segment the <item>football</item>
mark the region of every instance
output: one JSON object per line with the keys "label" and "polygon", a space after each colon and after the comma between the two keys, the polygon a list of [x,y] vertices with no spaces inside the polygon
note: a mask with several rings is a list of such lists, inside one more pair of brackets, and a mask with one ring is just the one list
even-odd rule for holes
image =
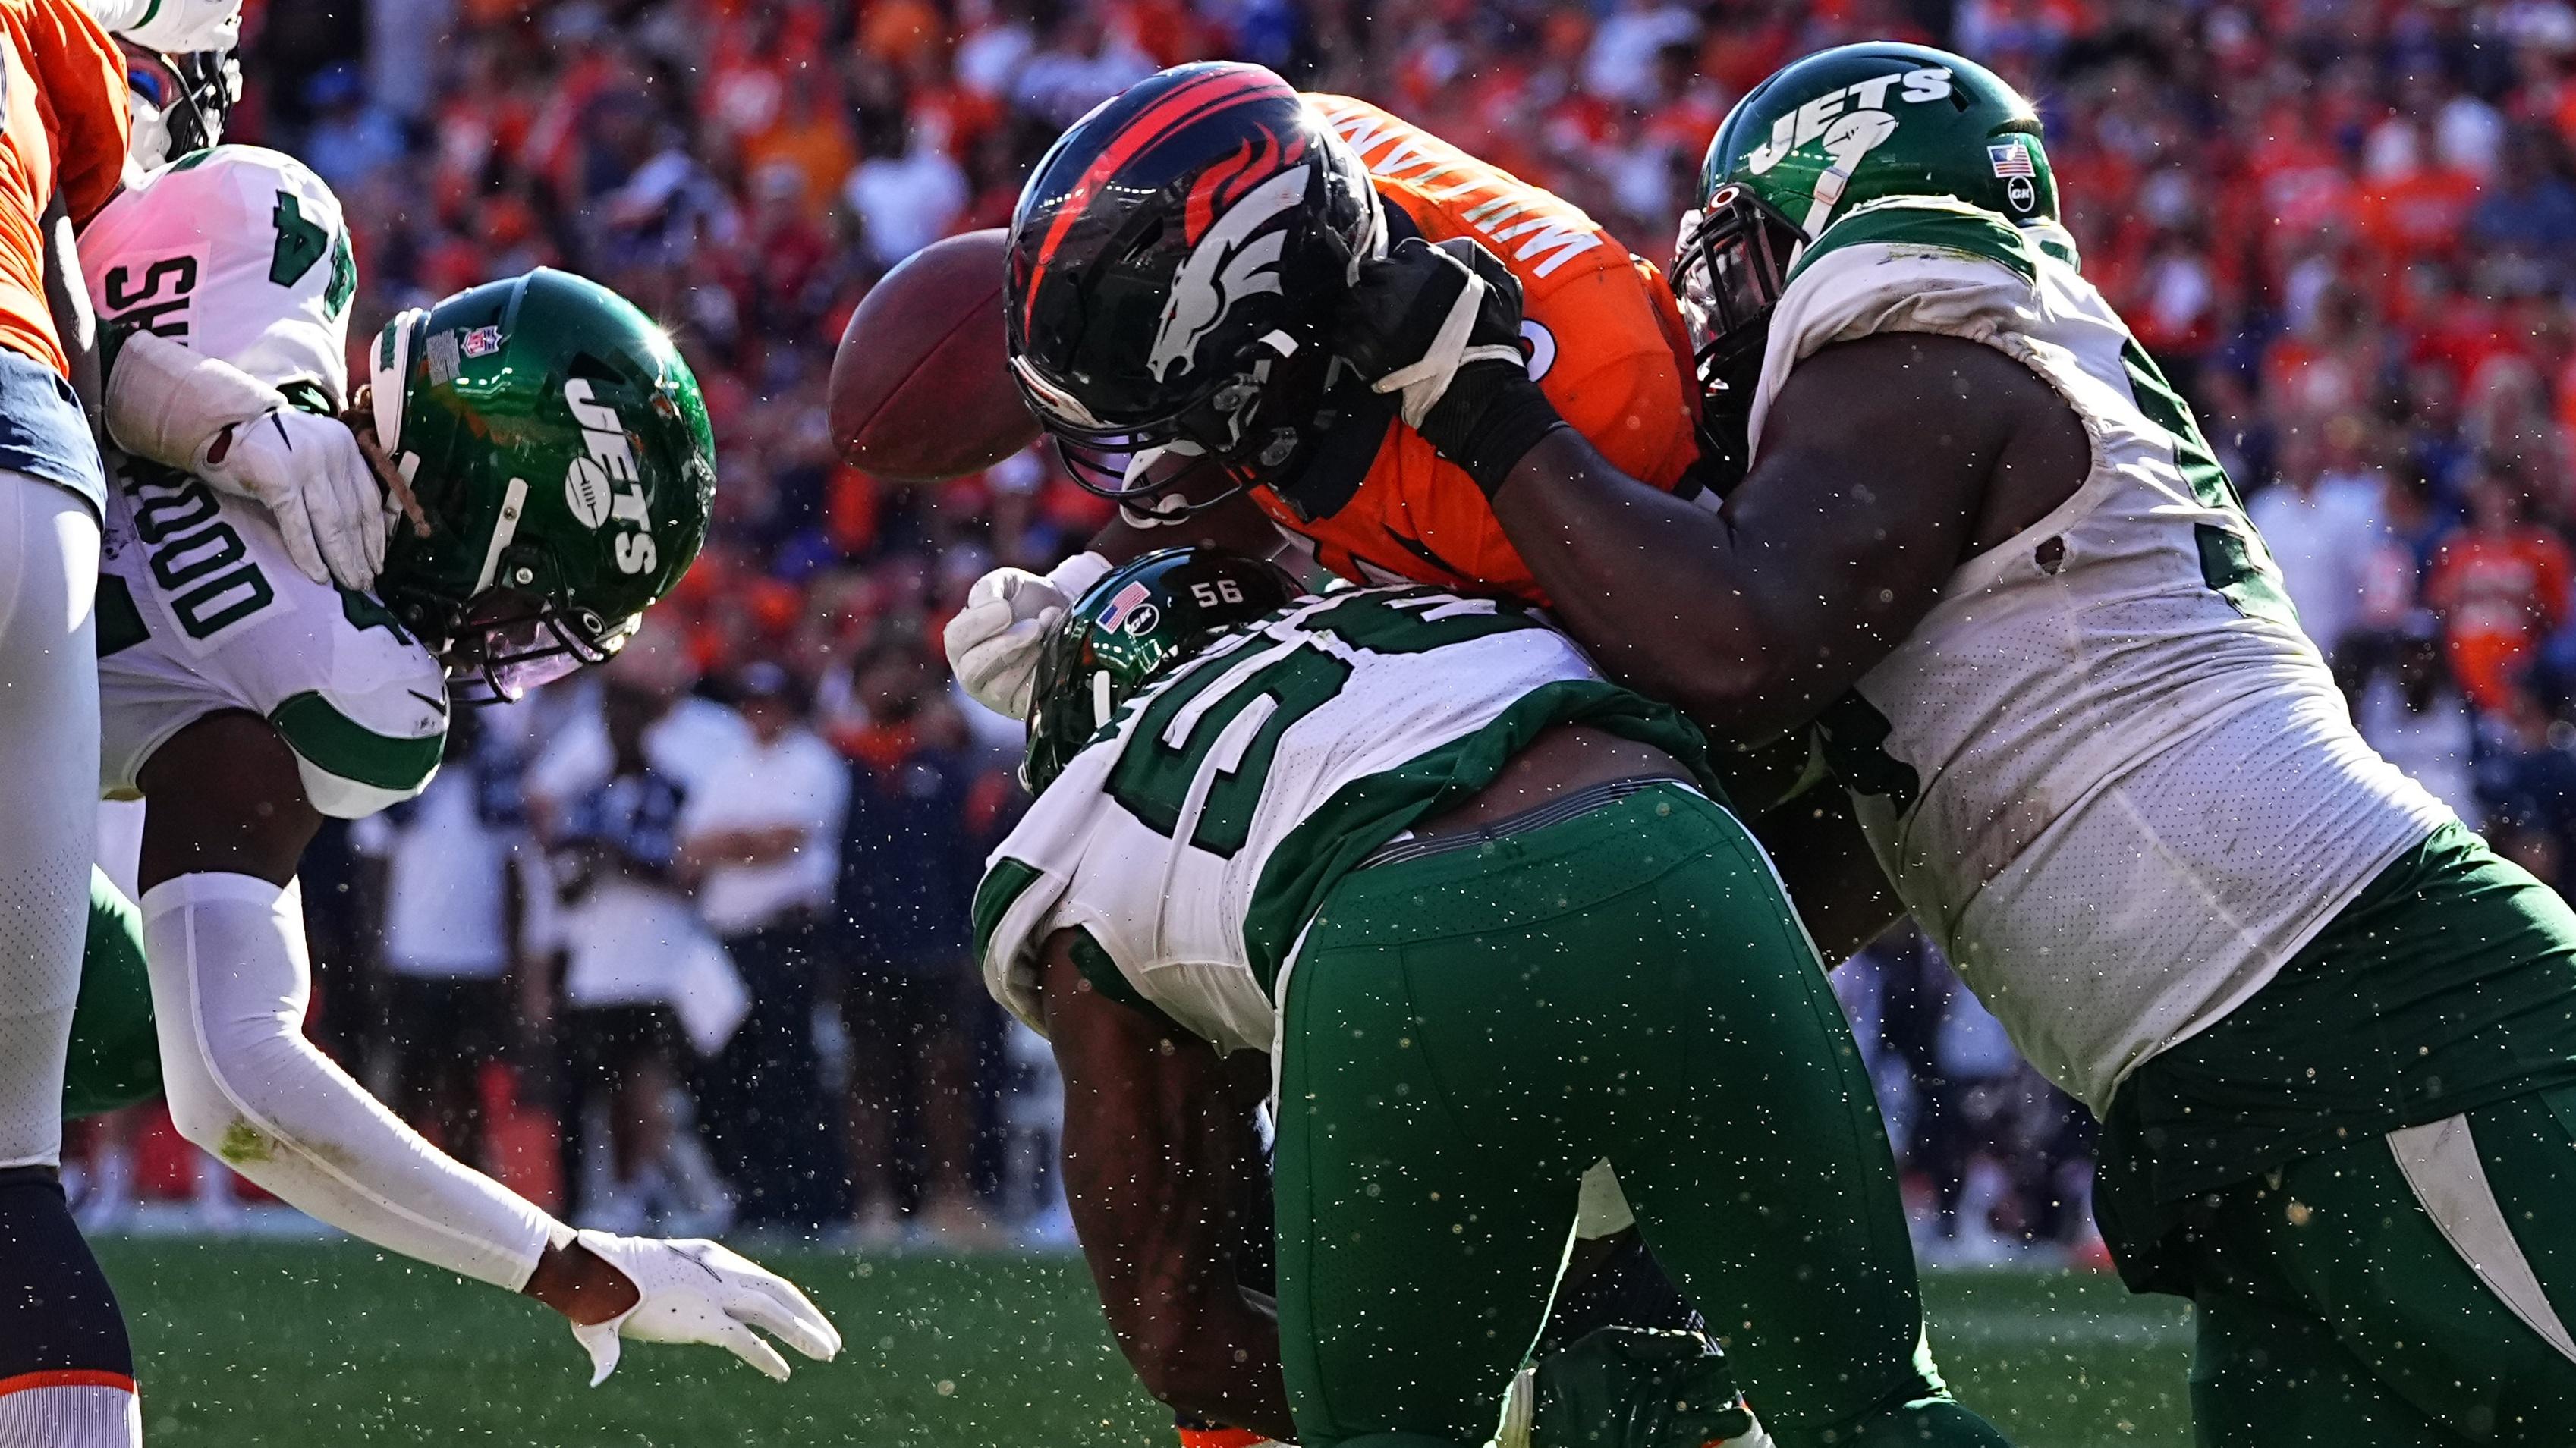
{"label": "football", "polygon": [[828,382],[829,427],[841,456],[852,465],[881,477],[905,481],[936,481],[985,469],[1035,441],[1040,429],[1009,375],[1002,294],[1007,244],[1004,229],[992,228],[955,235],[922,249],[888,273],[856,307],[839,345]]}

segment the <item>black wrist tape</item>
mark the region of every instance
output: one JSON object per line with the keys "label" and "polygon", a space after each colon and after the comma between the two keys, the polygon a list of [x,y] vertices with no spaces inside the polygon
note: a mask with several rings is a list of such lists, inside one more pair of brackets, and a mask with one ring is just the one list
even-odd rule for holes
{"label": "black wrist tape", "polygon": [[1536,383],[1518,366],[1489,364],[1463,369],[1425,420],[1421,431],[1443,457],[1464,470],[1490,500],[1523,456],[1547,434],[1567,425]]}

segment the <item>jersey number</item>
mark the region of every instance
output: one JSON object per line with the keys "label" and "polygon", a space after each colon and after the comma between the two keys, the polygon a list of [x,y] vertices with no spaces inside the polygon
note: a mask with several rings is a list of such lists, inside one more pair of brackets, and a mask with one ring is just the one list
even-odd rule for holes
{"label": "jersey number", "polygon": [[1348,662],[1310,646],[1300,646],[1236,683],[1231,690],[1201,709],[1178,744],[1169,738],[1176,720],[1234,671],[1216,661],[1156,697],[1146,707],[1107,782],[1107,793],[1135,818],[1165,836],[1177,838],[1187,798],[1220,741],[1237,732],[1236,723],[1259,704],[1270,707],[1230,768],[1209,784],[1188,844],[1227,859],[1247,844],[1256,807],[1281,737],[1289,727],[1338,695],[1353,672]]}
{"label": "jersey number", "polygon": [[2123,343],[2123,362],[2138,410],[2173,438],[2176,463],[2202,506],[2227,512],[2245,524],[2243,533],[2207,522],[2195,525],[2195,538],[2205,585],[2226,598],[2241,615],[2270,617],[2296,627],[2295,609],[2256,560],[2252,524],[2243,517],[2241,501],[2188,407],[2144,348],[2131,338]]}
{"label": "jersey number", "polygon": [[291,288],[299,284],[327,255],[332,272],[323,297],[327,312],[335,318],[345,310],[356,286],[354,264],[347,237],[305,217],[296,195],[282,190],[276,193],[272,219],[277,234],[268,277],[274,285]]}
{"label": "jersey number", "polygon": [[[1238,722],[1259,705],[1269,707],[1231,767],[1209,785],[1188,844],[1228,859],[1248,843],[1252,820],[1281,738],[1291,726],[1340,694],[1353,672],[1351,663],[1308,643],[1285,653],[1201,708],[1178,744],[1168,738],[1176,722],[1234,670],[1214,660],[1148,702],[1107,782],[1107,792],[1136,819],[1168,837],[1176,836],[1191,788],[1200,779],[1220,741],[1238,732]],[[1435,589],[1416,593],[1371,591],[1304,615],[1298,627],[1377,654],[1417,654],[1491,635],[1537,626],[1526,610],[1507,603],[1466,605]],[[1454,610],[1434,619],[1424,615],[1435,607]]]}

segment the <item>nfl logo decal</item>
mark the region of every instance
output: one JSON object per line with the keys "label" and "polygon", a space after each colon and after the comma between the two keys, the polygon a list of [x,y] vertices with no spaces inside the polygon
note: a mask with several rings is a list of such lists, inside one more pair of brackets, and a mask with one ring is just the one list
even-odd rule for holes
{"label": "nfl logo decal", "polygon": [[497,352],[502,344],[501,330],[496,326],[484,326],[469,330],[463,335],[462,346],[463,354],[469,358],[481,358]]}

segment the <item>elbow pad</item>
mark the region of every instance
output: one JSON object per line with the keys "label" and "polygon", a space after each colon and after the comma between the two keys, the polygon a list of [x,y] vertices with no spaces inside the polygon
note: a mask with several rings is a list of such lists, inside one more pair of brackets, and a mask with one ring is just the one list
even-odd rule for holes
{"label": "elbow pad", "polygon": [[129,453],[183,471],[199,473],[207,450],[223,431],[287,406],[284,393],[221,358],[205,355],[152,333],[136,330],[116,348],[104,389],[105,423],[111,440]]}

